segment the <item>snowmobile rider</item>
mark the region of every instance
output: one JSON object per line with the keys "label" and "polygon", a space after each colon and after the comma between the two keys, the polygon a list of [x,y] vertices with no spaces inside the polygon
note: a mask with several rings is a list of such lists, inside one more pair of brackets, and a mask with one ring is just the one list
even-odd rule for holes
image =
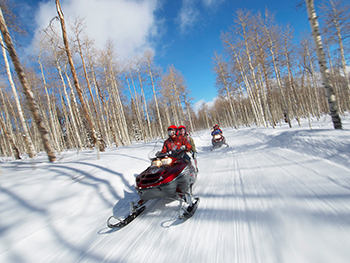
{"label": "snowmobile rider", "polygon": [[179,138],[181,136],[185,138],[190,143],[191,147],[192,158],[194,162],[193,161],[193,165],[197,168],[196,169],[198,173],[197,161],[196,156],[197,156],[197,152],[195,144],[193,139],[187,131],[185,126],[181,125],[178,128],[178,134]]}
{"label": "snowmobile rider", "polygon": [[196,159],[197,153],[196,147],[193,139],[187,131],[185,126],[181,125],[178,128],[178,136],[181,136],[187,139],[187,140],[191,145],[191,150],[193,159]]}
{"label": "snowmobile rider", "polygon": [[216,134],[218,134],[222,135],[223,132],[222,131],[219,127],[219,125],[215,124],[212,129],[211,132],[212,130],[211,135],[214,136]]}
{"label": "snowmobile rider", "polygon": [[187,139],[181,136],[177,136],[177,134],[178,128],[174,125],[170,125],[172,126],[169,126],[167,131],[168,131],[169,138],[168,139],[164,141],[163,147],[161,153],[164,153],[177,150],[181,150],[190,151],[192,147],[190,143],[187,140]]}

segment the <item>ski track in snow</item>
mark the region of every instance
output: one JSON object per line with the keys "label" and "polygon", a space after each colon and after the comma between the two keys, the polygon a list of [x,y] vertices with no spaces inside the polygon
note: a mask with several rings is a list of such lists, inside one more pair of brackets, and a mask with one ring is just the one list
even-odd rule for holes
{"label": "ski track in snow", "polygon": [[[101,160],[96,160],[95,153],[76,155],[68,153],[57,163],[51,164],[44,161],[35,163],[24,162],[1,163],[2,175],[0,183],[1,190],[0,197],[0,262],[210,262],[259,263],[348,262],[350,255],[350,169],[346,166],[349,156],[349,131],[345,130],[341,145],[336,140],[319,142],[321,137],[327,136],[326,128],[312,133],[307,130],[243,128],[239,130],[223,129],[229,146],[211,151],[209,132],[198,132],[194,137],[198,151],[199,176],[192,193],[202,199],[194,217],[185,221],[178,219],[179,202],[164,199],[148,201],[146,211],[129,225],[119,230],[106,228],[106,220],[110,215],[123,216],[129,212],[129,203],[138,199],[133,187],[135,175],[148,167],[147,153],[156,146],[152,143],[134,145],[101,153]],[[326,143],[340,145],[337,158],[328,158],[333,154],[323,147]]]}

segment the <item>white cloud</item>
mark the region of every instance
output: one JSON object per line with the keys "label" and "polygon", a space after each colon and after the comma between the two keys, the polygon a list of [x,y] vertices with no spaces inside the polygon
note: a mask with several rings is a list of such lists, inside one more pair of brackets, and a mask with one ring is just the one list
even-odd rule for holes
{"label": "white cloud", "polygon": [[219,97],[214,97],[212,100],[206,103],[208,107],[212,107],[217,99]]}
{"label": "white cloud", "polygon": [[[112,40],[115,45],[116,50],[119,56],[123,58],[127,58],[131,57],[145,49],[152,46],[152,38],[157,36],[158,30],[155,12],[159,6],[160,0],[67,0],[65,1],[61,0],[61,7],[65,17],[67,28],[68,22],[72,22],[77,17],[85,19],[86,27],[86,33],[90,38],[94,39],[98,48],[103,48],[108,38]],[[42,3],[36,16],[36,22],[39,29],[46,28],[53,17],[57,16],[55,2],[52,0],[46,3]],[[55,24],[59,24],[56,20]]]}
{"label": "white cloud", "polygon": [[198,101],[195,103],[194,103],[193,107],[195,112],[197,113],[199,109],[203,104],[204,102],[208,107],[212,107],[214,104],[217,98],[218,97],[214,97],[211,101],[207,102],[206,103],[205,99],[202,99]]}
{"label": "white cloud", "polygon": [[182,34],[186,33],[189,29],[193,28],[199,21],[203,20],[203,18],[200,12],[199,6],[200,2],[206,10],[209,10],[215,12],[221,3],[222,3],[227,0],[182,0],[182,6],[178,14],[177,21],[180,27],[180,31]]}
{"label": "white cloud", "polygon": [[199,109],[203,104],[204,102],[205,104],[205,100],[203,99],[200,100],[195,103],[194,103],[193,107],[195,112],[197,113]]}
{"label": "white cloud", "polygon": [[225,1],[226,0],[202,0],[203,5],[207,7],[208,8],[213,8],[220,5],[221,3]]}
{"label": "white cloud", "polygon": [[179,12],[177,20],[180,26],[180,31],[182,34],[186,32],[188,28],[189,28],[193,27],[197,20],[199,15],[199,12],[196,6],[196,1],[194,0],[183,0],[183,4]]}

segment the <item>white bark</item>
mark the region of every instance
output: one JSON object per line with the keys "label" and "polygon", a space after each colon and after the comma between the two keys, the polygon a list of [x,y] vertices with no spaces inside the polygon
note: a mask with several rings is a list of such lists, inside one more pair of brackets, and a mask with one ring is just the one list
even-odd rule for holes
{"label": "white bark", "polygon": [[13,45],[12,40],[5,22],[2,11],[0,6],[0,29],[3,36],[4,41],[6,45],[17,74],[26,96],[27,102],[30,108],[30,110],[33,116],[34,121],[40,133],[41,138],[46,152],[47,152],[48,156],[50,162],[54,162],[56,159],[55,155],[52,149],[50,138],[46,128],[39,114],[38,108],[32,92],[29,86],[17,53]]}
{"label": "white bark", "polygon": [[330,113],[335,129],[342,129],[342,125],[338,110],[335,94],[329,80],[329,72],[327,68],[325,54],[322,45],[322,41],[321,36],[319,32],[319,27],[317,19],[317,16],[315,11],[314,0],[305,0],[307,8],[309,19],[316,48],[319,64],[322,76],[323,83],[326,90],[326,94],[327,96]]}
{"label": "white bark", "polygon": [[27,153],[30,158],[36,157],[36,153],[32,142],[24,116],[23,112],[17,92],[12,76],[10,68],[10,65],[7,58],[6,50],[4,46],[2,35],[0,33],[0,42],[2,49],[6,70],[10,84],[14,97],[20,120],[23,131],[23,137]]}

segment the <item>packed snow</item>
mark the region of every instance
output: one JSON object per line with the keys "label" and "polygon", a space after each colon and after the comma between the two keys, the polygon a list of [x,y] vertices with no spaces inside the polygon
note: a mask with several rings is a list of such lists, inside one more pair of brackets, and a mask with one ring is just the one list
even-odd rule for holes
{"label": "packed snow", "polygon": [[294,263],[327,262],[348,263],[350,255],[350,115],[342,116],[343,130],[335,130],[329,116],[311,120],[311,130],[306,119],[300,128],[295,121],[290,129],[285,122],[275,128],[242,127],[238,129],[222,128],[229,146],[211,151],[210,130],[197,132],[193,135],[198,151],[198,161],[199,175],[193,193],[201,199],[198,209],[192,218],[184,220],[178,218],[179,202],[166,199],[148,201],[146,211],[126,227],[118,230],[108,228],[105,221],[112,215],[123,217],[129,213],[129,203],[139,200],[134,188],[135,176],[149,166],[148,153],[158,148],[162,141],[138,143],[125,147],[111,148],[104,152],[89,151],[77,152],[68,151],[58,155],[58,162],[49,163],[45,153],[34,159],[15,160],[2,157],[0,164],[0,262],[129,262],[185,262]]}

